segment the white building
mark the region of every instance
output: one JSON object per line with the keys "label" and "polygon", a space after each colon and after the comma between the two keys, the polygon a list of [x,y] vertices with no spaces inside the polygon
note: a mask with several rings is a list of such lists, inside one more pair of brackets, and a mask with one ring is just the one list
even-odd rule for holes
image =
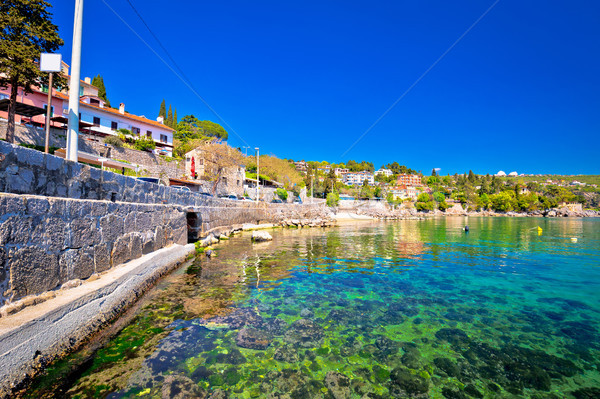
{"label": "white building", "polygon": [[351,185],[362,185],[365,180],[367,181],[369,185],[374,185],[374,175],[369,172],[350,172],[343,175],[342,179],[344,184]]}
{"label": "white building", "polygon": [[508,176],[515,177],[519,176],[517,175],[519,174],[515,171],[511,172],[510,172]]}
{"label": "white building", "polygon": [[380,169],[374,172],[375,177],[376,176],[380,174],[382,174],[388,177],[393,175],[393,173],[392,171],[388,169],[380,168]]}
{"label": "white building", "polygon": [[[160,117],[155,121],[142,116],[135,115],[125,111],[125,105],[121,103],[118,110],[107,107],[104,101],[98,97],[98,89],[91,84],[90,78],[86,78],[81,82],[79,116],[81,122],[85,122],[93,126],[82,128],[83,132],[101,136],[118,136],[117,130],[123,128],[129,130],[135,138],[150,138],[154,141],[156,146],[155,153],[172,157],[173,147],[173,129],[163,124]],[[57,92],[55,96],[62,99],[62,115],[68,118],[68,103],[69,97],[63,93]]]}
{"label": "white building", "polygon": [[501,177],[507,176],[506,175],[506,173],[505,172],[501,170],[502,171],[499,171],[496,175],[496,176]]}
{"label": "white building", "polygon": [[334,172],[335,175],[340,177],[347,173],[349,173],[349,169],[343,168],[336,168],[335,167]]}

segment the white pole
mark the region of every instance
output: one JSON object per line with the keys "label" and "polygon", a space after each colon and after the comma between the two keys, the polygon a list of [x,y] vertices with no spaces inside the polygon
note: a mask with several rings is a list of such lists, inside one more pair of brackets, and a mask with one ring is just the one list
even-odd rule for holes
{"label": "white pole", "polygon": [[256,201],[258,204],[259,198],[259,148],[257,147],[254,149],[256,150],[257,164],[257,180],[256,197]]}
{"label": "white pole", "polygon": [[75,0],[75,6],[74,25],[72,51],[71,64],[71,72],[69,90],[69,108],[68,121],[67,154],[67,159],[76,162],[78,159],[78,142],[79,120],[79,102],[81,55],[81,47],[83,15],[83,0]]}

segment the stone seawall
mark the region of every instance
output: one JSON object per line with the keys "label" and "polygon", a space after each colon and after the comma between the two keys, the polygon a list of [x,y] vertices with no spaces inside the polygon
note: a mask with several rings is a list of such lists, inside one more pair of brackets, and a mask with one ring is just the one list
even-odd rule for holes
{"label": "stone seawall", "polygon": [[[70,280],[82,280],[117,265],[172,244],[186,244],[188,239],[188,227],[194,231],[192,238],[198,238],[215,228],[251,223],[267,222],[276,223],[285,219],[307,219],[328,217],[328,209],[320,205],[273,204],[236,201],[214,198],[142,181],[0,141],[0,307],[11,304],[21,299],[51,291]],[[19,303],[11,311],[18,310]]]}
{"label": "stone seawall", "polygon": [[6,194],[0,194],[0,306],[8,304],[27,296],[40,294],[54,289],[71,280],[81,280],[171,244],[187,244],[186,214],[181,206],[82,200]]}

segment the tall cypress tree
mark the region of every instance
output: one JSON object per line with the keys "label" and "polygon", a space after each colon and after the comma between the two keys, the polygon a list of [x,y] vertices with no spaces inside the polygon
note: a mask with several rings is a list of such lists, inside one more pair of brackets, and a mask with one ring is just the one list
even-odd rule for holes
{"label": "tall cypress tree", "polygon": [[166,122],[165,124],[170,127],[172,127],[173,123],[173,116],[171,104],[169,106]]}
{"label": "tall cypress tree", "polygon": [[163,117],[163,121],[166,121],[167,116],[166,111],[165,99],[163,99],[161,105],[160,104],[159,116],[161,116]]}
{"label": "tall cypress tree", "polygon": [[92,83],[92,85],[96,86],[98,89],[98,97],[104,100],[107,106],[110,107],[110,102],[107,97],[105,85],[102,77],[99,73],[97,76],[93,78]]}
{"label": "tall cypress tree", "polygon": [[[11,86],[11,90],[8,114],[8,123],[6,135],[7,141],[12,143],[14,139],[16,105],[18,88],[22,87],[26,93],[32,93],[32,86],[38,86],[40,77],[46,75],[40,72],[37,62],[42,52],[53,52],[63,45],[63,41],[59,36],[57,26],[52,23],[51,13],[46,9],[52,6],[47,1],[33,0],[3,0],[0,4],[0,87]],[[65,80],[56,73],[54,85],[56,87],[65,84]]]}
{"label": "tall cypress tree", "polygon": [[173,123],[173,124],[172,128],[175,129],[177,128],[178,122],[177,112],[176,108],[174,108]]}

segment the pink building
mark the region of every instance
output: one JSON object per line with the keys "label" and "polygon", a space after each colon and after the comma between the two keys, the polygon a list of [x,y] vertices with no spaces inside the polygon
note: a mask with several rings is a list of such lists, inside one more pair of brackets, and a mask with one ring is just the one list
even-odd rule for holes
{"label": "pink building", "polygon": [[[144,137],[151,138],[156,144],[156,153],[172,157],[173,145],[173,129],[163,124],[161,118],[157,121],[125,112],[125,107],[122,103],[118,110],[106,106],[104,101],[98,97],[98,88],[92,85],[90,77],[80,82],[80,115],[80,132],[103,137],[111,135],[116,136],[116,131],[123,128],[131,131],[134,137]],[[68,114],[68,104],[69,98],[66,90],[60,92],[53,89],[51,105],[51,126],[60,129],[66,129]],[[42,109],[47,109],[47,87],[34,87],[33,93],[25,94],[22,88],[18,89],[17,102]],[[45,128],[45,120],[46,112],[32,117],[15,114],[15,124],[26,124]],[[0,104],[10,98],[11,87],[0,88]],[[0,119],[7,120],[9,112],[0,110]],[[63,62],[63,74],[68,75],[68,65]]]}

